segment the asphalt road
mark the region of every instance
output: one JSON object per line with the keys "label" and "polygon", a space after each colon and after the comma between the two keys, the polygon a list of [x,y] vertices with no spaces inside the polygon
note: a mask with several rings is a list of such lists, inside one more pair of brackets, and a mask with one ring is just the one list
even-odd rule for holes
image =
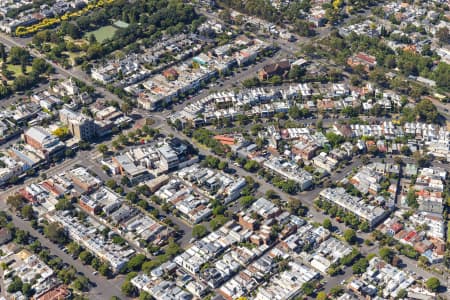
{"label": "asphalt road", "polygon": [[[31,226],[29,222],[17,217],[14,213],[9,213],[12,217],[12,221],[17,228],[28,232],[39,240],[41,244],[49,249],[52,254],[58,256],[66,263],[75,267],[76,271],[83,273],[91,282],[95,283],[95,287],[92,287],[89,293],[89,299],[109,299],[113,296],[119,296],[123,299],[125,299],[120,290],[120,288],[124,280],[122,276],[117,277],[109,280],[99,275],[93,275],[94,269],[87,265],[83,265],[80,260],[75,260],[69,255],[64,252],[55,244],[50,241]],[[46,173],[48,177],[63,171],[78,163],[82,162],[87,157],[91,156],[93,152],[79,152],[75,158],[71,159],[67,159],[63,162],[51,168],[49,171],[40,173]],[[20,189],[29,184],[40,181],[41,177],[32,177],[25,180],[23,184],[15,186],[14,187],[0,193],[0,210],[8,211],[6,200],[7,197],[15,193]]]}
{"label": "asphalt road", "polygon": [[[67,264],[74,266],[77,271],[80,272],[96,285],[90,290],[89,295],[90,299],[109,299],[113,296],[119,296],[123,298],[123,296],[120,290],[121,282],[120,278],[109,280],[98,275],[93,275],[94,269],[87,265],[83,265],[80,260],[75,260],[69,255],[64,252],[55,244],[50,241],[31,226],[29,222],[21,219],[14,214],[11,214],[13,223],[16,227],[29,233],[38,239],[42,245],[48,248],[52,254],[57,256],[63,260]],[[0,209],[6,211],[7,211],[6,201],[0,201]]]}
{"label": "asphalt road", "polygon": [[[92,275],[93,269],[80,263],[65,253],[31,227],[29,223],[13,215],[13,222],[20,229],[26,230],[39,239],[41,244],[49,248],[52,253],[61,257],[63,261],[72,265],[98,286],[91,290],[90,298],[95,299],[108,299],[115,294],[121,296],[120,286],[123,279],[108,280]],[[318,195],[322,188],[316,188],[311,191],[303,192],[297,196],[293,196],[285,193],[266,182],[256,178],[255,174],[248,172],[241,168],[235,168],[238,175],[243,176],[251,176],[259,185],[259,193],[263,194],[268,190],[275,190],[283,200],[287,200],[291,197],[299,197],[303,204],[310,208],[309,213],[314,221],[323,222],[326,216],[312,208],[313,201]],[[250,66],[246,69],[223,81],[221,86],[209,89],[210,91],[228,89],[238,82],[255,75],[258,70],[265,65],[273,62],[280,57],[281,50],[273,59],[267,59],[261,63]],[[35,50],[30,50],[34,56],[44,58],[60,74],[67,77],[74,77],[91,85],[95,85],[85,73],[77,69],[68,70],[49,60]],[[77,156],[77,157],[53,168],[48,173],[58,172],[72,164],[78,163],[87,164],[100,176],[104,174],[95,164],[91,164],[87,156]],[[290,43],[280,39],[273,40],[282,48],[283,52],[293,56],[301,49],[300,44],[307,41],[303,38],[298,37],[297,43]],[[338,181],[345,177],[354,167],[358,167],[362,164],[360,160],[355,160],[338,173],[333,173],[330,179],[334,182]],[[0,32],[0,41],[9,47],[14,46],[26,47],[27,41],[10,37]],[[171,220],[187,233],[180,243],[186,245],[193,230],[182,221],[174,216],[168,215]],[[158,120],[162,130],[180,138],[186,139],[186,137],[166,126],[164,116],[153,115]],[[337,285],[344,278],[348,278],[350,268],[346,268],[346,274],[331,278],[325,288]],[[415,262],[405,258],[404,262],[408,265],[408,269],[416,270],[416,274],[423,274],[425,278],[430,276],[427,272],[415,266]],[[0,209],[7,209],[5,201],[7,195],[23,186],[18,186],[0,194]],[[99,86],[95,88],[102,93],[106,98],[122,102],[118,97]],[[206,90],[178,106],[173,107],[177,110],[188,103],[205,96]],[[441,113],[448,116],[448,104],[435,103]],[[329,29],[319,30],[319,38],[329,34]],[[334,221],[333,225],[337,226],[341,231],[345,230],[345,226]],[[215,155],[206,149],[200,149],[200,153],[207,155]],[[365,250],[362,246],[362,251],[369,251],[378,252],[378,247]],[[34,178],[26,180],[24,184],[28,184],[37,179]],[[234,209],[240,210],[239,204]]]}
{"label": "asphalt road", "polygon": [[[308,214],[312,221],[322,223],[328,216],[313,208],[313,202],[318,196],[320,192],[323,188],[315,188],[310,191],[306,191],[302,192],[298,195],[290,195],[278,189],[274,186],[262,180],[258,179],[256,175],[245,170],[239,167],[234,167],[238,176],[250,176],[259,184],[258,193],[263,196],[266,191],[273,190],[277,192],[281,199],[286,201],[290,198],[299,198],[303,204],[309,209]],[[424,278],[428,278],[434,276],[440,278],[441,282],[447,282],[446,278],[437,274],[429,272],[417,266],[417,262],[402,255],[400,255],[407,269],[413,271]],[[333,172],[330,177],[331,182],[338,182],[349,175],[354,168],[358,168],[363,164],[361,158],[354,158],[351,163],[340,170],[339,173]],[[344,279],[348,279],[352,273],[350,266],[344,270],[344,274],[334,277],[326,276],[329,280],[325,286],[325,290],[328,291],[333,287],[339,284]],[[172,135],[181,139],[188,139],[186,136],[174,130],[161,121],[161,131]],[[379,249],[378,245],[369,246],[363,245],[359,248],[363,254],[374,253],[378,253]],[[331,220],[334,227],[343,232],[348,228],[343,223],[339,223],[334,220]],[[208,149],[202,147],[199,150],[199,154],[217,156]],[[364,240],[370,238],[370,233],[358,233],[358,237]],[[443,164],[439,162],[433,162],[433,166],[448,169],[448,164]],[[233,211],[236,213],[242,209],[238,203],[234,203],[232,206]],[[404,163],[414,163],[413,158],[402,157]],[[392,163],[394,160],[387,156],[383,161]],[[370,160],[373,162],[383,160],[380,158]]]}
{"label": "asphalt road", "polygon": [[84,82],[90,85],[95,86],[97,91],[98,91],[102,94],[104,99],[114,100],[121,103],[122,101],[118,96],[110,92],[104,88],[99,86],[96,86],[90,77],[80,70],[76,69],[66,69],[54,62],[48,59],[42,54],[36,50],[28,47],[27,44],[30,41],[27,39],[14,38],[4,33],[0,33],[0,42],[4,44],[5,46],[10,47],[16,46],[28,49],[34,57],[38,57],[44,59],[54,68],[56,72],[66,77],[72,77]]}

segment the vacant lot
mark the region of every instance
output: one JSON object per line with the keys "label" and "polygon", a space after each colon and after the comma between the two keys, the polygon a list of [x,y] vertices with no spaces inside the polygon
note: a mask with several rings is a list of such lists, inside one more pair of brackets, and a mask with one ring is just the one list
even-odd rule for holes
{"label": "vacant lot", "polygon": [[117,28],[114,27],[110,25],[106,26],[104,26],[94,31],[93,31],[86,33],[85,38],[89,38],[90,35],[93,34],[98,42],[101,43],[105,40],[113,37],[115,32],[117,31]]}

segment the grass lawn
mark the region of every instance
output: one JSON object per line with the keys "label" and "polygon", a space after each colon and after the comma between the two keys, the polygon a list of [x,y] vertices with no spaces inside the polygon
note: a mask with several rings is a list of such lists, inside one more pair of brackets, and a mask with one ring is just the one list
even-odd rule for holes
{"label": "grass lawn", "polygon": [[75,65],[75,61],[74,61],[76,57],[79,57],[84,55],[85,54],[82,50],[82,52],[77,52],[77,53],[65,51],[64,53],[63,51],[63,54],[68,56],[69,58],[69,63],[73,66]]}
{"label": "grass lawn", "polygon": [[[22,70],[21,65],[16,65],[8,64],[7,69],[12,72],[14,73],[14,77],[16,77],[23,74]],[[26,71],[27,73],[31,72],[32,68],[31,66],[26,66]]]}
{"label": "grass lawn", "polygon": [[94,35],[99,43],[101,43],[105,40],[113,37],[115,32],[117,31],[117,28],[114,27],[110,25],[106,26],[104,26],[94,31],[89,32],[85,34],[85,38],[88,39],[91,34],[95,34]]}

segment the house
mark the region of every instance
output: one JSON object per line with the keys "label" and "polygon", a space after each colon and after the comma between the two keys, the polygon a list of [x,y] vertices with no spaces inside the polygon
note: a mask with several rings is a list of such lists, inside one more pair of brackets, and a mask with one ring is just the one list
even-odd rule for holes
{"label": "house", "polygon": [[288,60],[284,60],[277,63],[267,65],[262,68],[258,73],[258,78],[262,81],[267,80],[271,77],[275,75],[286,77],[288,72],[290,68],[290,63]]}
{"label": "house", "polygon": [[399,231],[403,229],[403,225],[400,223],[396,222],[390,226],[387,230],[387,234],[391,236],[393,236],[399,232]]}
{"label": "house", "polygon": [[61,300],[70,299],[72,295],[71,292],[66,285],[61,285],[54,287],[51,289],[42,294],[37,296],[35,295],[33,299],[38,300]]}
{"label": "house", "polygon": [[167,80],[172,81],[177,79],[179,75],[179,74],[174,68],[170,68],[163,71],[162,74]]}
{"label": "house", "polygon": [[350,67],[354,68],[361,65],[364,69],[367,72],[375,67],[377,64],[376,58],[363,52],[359,52],[359,53],[353,56],[348,58],[347,63]]}
{"label": "house", "polygon": [[64,81],[60,83],[61,87],[64,89],[66,94],[70,96],[73,96],[79,93],[79,89],[76,83],[72,78],[68,78],[70,79]]}

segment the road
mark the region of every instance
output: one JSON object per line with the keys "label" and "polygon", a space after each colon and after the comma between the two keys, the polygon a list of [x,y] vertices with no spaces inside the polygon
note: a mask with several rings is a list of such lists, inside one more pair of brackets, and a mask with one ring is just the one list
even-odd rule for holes
{"label": "road", "polygon": [[[314,221],[322,222],[327,217],[313,209],[313,202],[317,197],[322,189],[323,188],[316,188],[310,191],[301,192],[299,195],[291,195],[282,191],[266,181],[260,179],[253,173],[249,172],[242,168],[236,167],[234,169],[237,175],[244,177],[248,176],[254,179],[255,182],[259,185],[258,192],[260,195],[264,195],[269,190],[275,190],[282,200],[286,201],[290,198],[299,198],[305,206],[309,207],[309,212],[313,217]],[[357,168],[362,165],[361,160],[357,160],[346,166],[338,173],[333,173],[330,177],[331,182],[338,182],[349,174],[353,168]],[[173,135],[173,136],[183,140],[189,140],[189,138],[177,131],[173,129],[164,122],[164,116],[153,115],[153,117],[161,119],[160,131],[168,135]],[[200,146],[199,153],[206,156],[208,155],[220,158],[208,149]],[[342,224],[337,224],[338,227],[343,230],[344,228]],[[235,207],[236,210],[240,210],[240,207]]]}
{"label": "road", "polygon": [[[29,222],[22,219],[11,213],[12,221],[17,228],[28,232],[39,240],[41,244],[49,249],[52,254],[58,256],[66,263],[75,267],[76,271],[83,273],[91,282],[95,283],[95,287],[90,290],[89,295],[90,299],[109,299],[113,296],[120,296],[123,300],[124,298],[120,290],[120,287],[124,280],[121,276],[109,280],[98,275],[97,276],[93,275],[94,269],[87,265],[83,265],[80,260],[75,260],[69,255],[64,252],[55,244],[50,241],[31,226]],[[89,152],[80,152],[74,159],[67,159],[63,162],[51,168],[49,171],[40,173],[46,173],[48,177],[63,171],[82,161],[87,157],[92,156],[93,151]],[[0,210],[5,211],[9,211],[5,200],[8,196],[16,193],[17,191],[25,186],[42,180],[38,177],[32,177],[27,179],[21,184],[0,193]]]}
{"label": "road", "polygon": [[[52,253],[62,258],[64,262],[73,265],[78,270],[82,272],[93,282],[98,285],[91,292],[91,299],[107,299],[115,295],[122,296],[119,287],[122,279],[108,280],[92,275],[93,269],[80,263],[62,251],[31,227],[29,223],[13,215],[13,222],[19,228],[29,232],[40,240],[41,244],[49,248]],[[248,67],[228,79],[219,80],[220,85],[208,91],[214,91],[230,89],[238,83],[247,78],[255,76],[257,71],[264,66],[280,59],[283,52],[295,57],[300,49],[300,45],[311,40],[307,38],[297,37],[297,43],[291,43],[281,39],[273,39],[272,41],[278,44],[282,50],[278,52],[274,58],[266,59],[262,62]],[[310,191],[303,192],[296,196],[287,194],[270,184],[258,178],[253,174],[241,168],[235,168],[237,176],[251,176],[259,185],[258,193],[262,195],[269,190],[274,190],[280,195],[281,199],[286,201],[290,198],[299,198],[305,206],[309,207],[309,213],[314,221],[321,223],[327,217],[320,212],[313,209],[313,202],[322,189],[316,188]],[[95,152],[91,151],[75,158],[53,168],[49,171],[48,176],[78,163],[88,166],[101,177],[106,180],[106,176],[96,161],[89,158]],[[55,68],[56,72],[66,77],[72,77],[92,85],[96,85],[86,74],[78,69],[68,70],[49,60],[35,49],[29,49],[33,56],[42,58]],[[165,214],[158,205],[151,204],[158,208],[162,215],[166,216],[186,232],[181,241],[182,246],[186,246],[192,234],[192,228],[175,216]],[[333,173],[330,178],[332,182],[337,182],[349,174],[353,168],[362,166],[361,160],[357,159],[346,166],[338,173]],[[151,116],[158,120],[157,126],[161,127],[161,131],[183,139],[188,138],[167,126],[165,116],[156,114]],[[0,32],[0,41],[9,47],[16,46],[27,48],[26,41],[10,37]],[[326,288],[339,284],[342,279],[349,277],[351,269],[346,267],[345,274],[331,278]],[[101,92],[105,98],[121,102],[120,98],[102,87],[96,86],[97,90]],[[179,105],[174,106],[173,109],[178,110],[189,103],[204,97],[207,90],[203,90],[202,92]],[[404,259],[409,269],[413,270],[417,269],[416,273],[421,274],[425,271],[414,266],[415,261]],[[0,194],[0,200],[5,200],[7,196],[24,185],[20,185]],[[435,103],[441,113],[448,115],[445,110],[449,108],[449,104]],[[318,38],[326,36],[330,32],[329,28],[319,30]],[[215,155],[207,149],[201,148],[200,153],[204,155]],[[362,247],[362,251],[369,251],[378,252],[377,246],[372,249]],[[36,177],[25,180],[24,184],[29,184],[36,180]],[[0,209],[7,209],[5,201],[0,201]],[[345,225],[337,223],[333,225],[344,231]],[[316,123],[316,119],[305,120],[305,124]],[[236,211],[241,209],[238,204],[233,207]],[[325,123],[336,121],[334,120],[325,120]],[[430,277],[429,274],[422,277]]]}
{"label": "road", "polygon": [[[303,204],[309,209],[308,214],[314,222],[323,223],[324,219],[329,218],[320,211],[313,208],[313,202],[318,196],[322,188],[314,188],[314,190],[302,192],[298,195],[291,195],[284,192],[272,185],[256,177],[254,173],[250,173],[242,168],[235,168],[236,174],[243,177],[248,176],[254,179],[259,186],[258,193],[263,196],[268,190],[275,190],[282,200],[286,201],[290,198],[299,198]],[[407,269],[412,271],[424,278],[429,278],[434,276],[440,278],[441,282],[447,282],[446,277],[431,273],[418,267],[416,261],[400,255]],[[338,172],[333,172],[330,177],[331,182],[335,183],[338,182],[350,174],[354,168],[359,168],[363,163],[360,158],[354,158],[352,161]],[[344,273],[334,277],[329,277],[329,280],[325,286],[325,291],[328,292],[333,287],[340,284],[341,281],[349,278],[352,273],[351,267],[344,268]],[[181,139],[188,139],[188,138],[170,127],[161,120],[160,131],[170,134]],[[370,253],[378,253],[379,249],[378,245],[367,246],[363,244],[360,249],[362,254],[366,255]],[[331,220],[334,227],[343,232],[348,228],[344,224]],[[220,158],[208,149],[201,147],[198,152],[203,155],[210,155]],[[376,158],[371,160],[371,162],[379,162],[383,160],[388,163],[393,163],[395,159],[388,157],[384,158]],[[433,162],[433,166],[445,169],[448,169],[448,164],[443,164],[439,162]],[[358,237],[364,240],[370,238],[370,233],[358,233]],[[238,203],[234,203],[232,208],[235,213],[242,209]],[[414,163],[414,159],[403,157],[404,163]]]}
{"label": "road", "polygon": [[[183,248],[187,247],[192,236],[192,226],[188,223],[180,218],[164,212],[161,206],[155,203],[151,202],[148,197],[140,196],[143,198],[152,206],[158,210],[160,215],[171,220],[178,228],[184,232],[184,234],[178,241]],[[121,178],[121,176],[111,177],[104,172],[100,165],[95,158],[93,160],[93,152],[89,155],[82,155],[78,162],[85,166],[88,166],[89,169],[98,175],[104,182],[110,179],[113,179],[117,181]],[[128,241],[138,253],[144,253],[140,248],[135,245],[136,243],[128,240]],[[128,187],[124,187],[124,191],[127,192],[134,191]],[[92,216],[96,218],[96,216]]]}
{"label": "road", "polygon": [[[21,219],[14,214],[10,214],[13,222],[16,228],[26,231],[39,240],[41,244],[49,249],[52,254],[60,258],[66,263],[75,267],[76,271],[83,273],[91,282],[95,283],[96,286],[91,289],[89,293],[90,299],[97,299],[101,300],[105,299],[109,299],[113,296],[119,296],[123,298],[120,288],[122,279],[118,278],[112,280],[108,280],[98,275],[96,277],[93,273],[94,269],[87,265],[83,265],[80,260],[75,260],[63,251],[55,244],[50,241],[31,226],[29,222]],[[7,211],[6,201],[0,201],[0,210]]]}
{"label": "road", "polygon": [[15,38],[8,35],[4,33],[0,33],[0,42],[9,48],[15,46],[28,49],[33,56],[44,59],[54,68],[56,72],[68,78],[72,77],[79,80],[84,82],[92,86],[96,86],[96,90],[100,92],[103,96],[103,98],[110,100],[114,100],[121,103],[122,101],[118,96],[110,92],[104,88],[100,86],[95,85],[91,78],[84,73],[77,69],[71,70],[63,68],[63,67],[47,58],[42,54],[36,50],[32,49],[27,46],[28,40],[26,39]]}

